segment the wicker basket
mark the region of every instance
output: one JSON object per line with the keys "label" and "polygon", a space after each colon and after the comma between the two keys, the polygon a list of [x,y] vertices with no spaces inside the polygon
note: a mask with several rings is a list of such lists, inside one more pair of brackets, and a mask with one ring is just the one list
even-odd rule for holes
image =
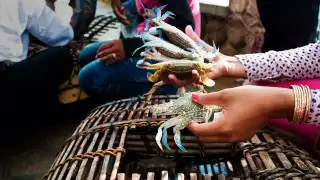
{"label": "wicker basket", "polygon": [[[320,179],[320,172],[317,167],[319,163],[315,158],[289,141],[283,139],[273,131],[265,130],[260,131],[249,141],[236,144],[226,143],[200,143],[186,128],[182,133],[182,142],[188,152],[184,153],[175,146],[173,139],[172,132],[169,128],[168,144],[172,149],[161,152],[157,146],[154,139],[159,125],[169,118],[169,116],[159,116],[145,109],[146,103],[143,98],[131,98],[107,103],[93,110],[85,120],[81,122],[71,137],[65,142],[48,172],[42,179],[59,179],[64,180],[75,179],[79,180],[88,179],[117,179],[121,180],[128,179],[167,179],[171,178],[186,179],[298,179]],[[155,96],[149,103],[154,104],[166,102],[178,97],[176,96]]]}

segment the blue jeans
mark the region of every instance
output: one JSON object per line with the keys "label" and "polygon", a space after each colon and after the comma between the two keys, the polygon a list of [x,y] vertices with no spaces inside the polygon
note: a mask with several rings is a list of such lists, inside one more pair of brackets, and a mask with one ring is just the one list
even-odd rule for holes
{"label": "blue jeans", "polygon": [[[147,74],[148,70],[136,68],[136,64],[137,60],[142,58],[131,58],[120,61],[113,64],[107,65],[100,61],[95,59],[96,54],[99,47],[107,42],[97,42],[89,45],[82,50],[80,54],[80,64],[82,67],[79,73],[78,77],[79,83],[82,89],[90,96],[99,95],[114,99],[130,98],[130,97],[142,95],[147,92],[151,89],[154,83],[150,83],[147,78]],[[177,88],[173,86],[169,85],[164,85],[156,91],[155,95],[173,94],[177,94]]]}

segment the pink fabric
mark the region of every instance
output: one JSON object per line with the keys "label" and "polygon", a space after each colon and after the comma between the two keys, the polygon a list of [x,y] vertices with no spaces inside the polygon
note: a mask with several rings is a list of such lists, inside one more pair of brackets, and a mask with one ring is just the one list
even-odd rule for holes
{"label": "pink fabric", "polygon": [[[320,131],[320,127],[316,124],[297,124],[291,123],[286,119],[274,119],[268,122],[268,126],[278,131],[286,134],[293,137],[300,143],[305,146],[308,150],[310,150],[320,156],[320,142],[318,138]],[[285,88],[289,88],[291,84],[292,85],[307,85],[312,89],[320,89],[320,79],[309,79],[305,80],[295,80],[277,83],[263,82],[258,82],[258,84],[256,85],[265,86],[280,87]]]}
{"label": "pink fabric", "polygon": [[[194,31],[196,32],[199,37],[201,33],[201,20],[200,5],[199,0],[188,0],[190,7],[191,8],[195,23],[195,27]],[[144,12],[143,8],[141,4],[141,1],[146,8],[150,8],[150,9],[156,6],[158,6],[158,7],[162,5],[158,0],[135,0],[138,14],[141,16],[142,16]],[[144,29],[145,25],[145,20],[137,25],[137,33],[140,34],[140,32]]]}

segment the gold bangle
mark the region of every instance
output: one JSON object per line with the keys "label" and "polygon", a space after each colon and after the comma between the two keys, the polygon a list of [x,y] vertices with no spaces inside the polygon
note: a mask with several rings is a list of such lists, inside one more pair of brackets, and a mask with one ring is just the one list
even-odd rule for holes
{"label": "gold bangle", "polygon": [[306,102],[305,107],[305,111],[302,123],[306,123],[307,120],[310,114],[311,102],[311,92],[309,87],[308,86],[304,86],[304,87],[306,94],[306,99],[305,97]]}
{"label": "gold bangle", "polygon": [[303,92],[301,86],[295,86],[297,87],[298,97],[298,103],[297,114],[296,123],[298,123],[299,124],[303,116]]}
{"label": "gold bangle", "polygon": [[305,94],[307,94],[305,90],[305,87],[302,85],[300,85],[299,88],[300,94],[301,92],[300,97],[300,104],[299,115],[298,124],[301,124],[303,121],[305,113],[306,104],[307,100],[306,99],[307,95]]}
{"label": "gold bangle", "polygon": [[298,107],[298,98],[297,93],[298,95],[297,89],[295,85],[291,85],[291,87],[293,90],[294,94],[294,98],[295,104],[293,117],[291,121],[291,122],[295,123],[297,118],[297,114],[298,110],[297,111]]}

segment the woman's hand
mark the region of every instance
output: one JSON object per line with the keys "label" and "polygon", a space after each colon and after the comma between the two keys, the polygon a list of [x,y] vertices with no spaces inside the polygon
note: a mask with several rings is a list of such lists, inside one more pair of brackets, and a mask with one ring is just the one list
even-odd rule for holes
{"label": "woman's hand", "polygon": [[122,5],[121,0],[112,0],[111,4],[112,6],[112,8],[118,20],[123,23],[128,25],[129,23],[129,21],[128,21],[126,16],[124,14],[125,7]]}
{"label": "woman's hand", "polygon": [[192,98],[197,103],[205,105],[217,105],[223,108],[221,115],[217,120],[213,122],[200,124],[196,123],[192,123],[188,127],[189,130],[199,137],[202,142],[237,142],[247,140],[251,138],[261,126],[262,126],[271,118],[287,117],[291,119],[294,109],[294,97],[293,90],[284,88],[279,88],[255,86],[243,86],[227,89],[217,92],[201,95],[193,94]]}
{"label": "woman's hand", "polygon": [[122,41],[123,40],[113,40],[99,47],[98,51],[97,52],[97,57],[95,58],[99,58],[102,61],[106,61],[104,62],[111,61],[117,61],[125,59],[125,54],[124,47]]}
{"label": "woman's hand", "polygon": [[[246,76],[245,70],[243,66],[239,60],[235,57],[227,56],[220,53],[218,53],[216,58],[212,61],[216,62],[215,71],[208,73],[208,77],[211,79],[215,79],[223,77],[240,77],[245,78]],[[195,69],[192,73],[194,77],[190,80],[183,80],[183,81],[176,78],[175,75],[171,74],[168,76],[163,75],[159,77],[161,80],[169,84],[176,85],[174,86],[180,87],[193,83],[198,83],[200,82],[200,78],[199,74]],[[186,35],[187,35],[193,40],[196,42],[201,42],[204,46],[204,48],[207,52],[212,51],[213,47],[207,44],[199,38],[195,32],[193,31],[191,26],[187,26],[185,30]]]}

